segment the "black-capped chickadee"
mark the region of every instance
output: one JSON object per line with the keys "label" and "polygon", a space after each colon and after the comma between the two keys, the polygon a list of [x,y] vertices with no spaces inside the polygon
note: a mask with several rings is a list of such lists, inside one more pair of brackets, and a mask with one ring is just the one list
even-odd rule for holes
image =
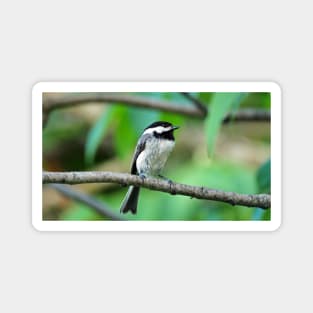
{"label": "black-capped chickadee", "polygon": [[[175,139],[173,134],[174,130],[180,128],[177,126],[173,126],[170,122],[159,121],[153,123],[146,128],[144,130],[138,141],[132,161],[131,174],[139,175],[140,177],[144,178],[148,176],[158,176],[164,178],[164,177],[160,175],[170,154],[174,147],[175,143]],[[121,214],[130,211],[135,215],[137,211],[137,206],[140,188],[139,187],[131,186],[128,191],[124,199],[120,209]]]}

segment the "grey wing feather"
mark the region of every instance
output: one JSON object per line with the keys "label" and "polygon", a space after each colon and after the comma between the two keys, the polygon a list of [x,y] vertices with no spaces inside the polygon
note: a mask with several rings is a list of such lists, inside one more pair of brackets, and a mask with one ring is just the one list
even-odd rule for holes
{"label": "grey wing feather", "polygon": [[146,142],[149,136],[151,135],[147,134],[145,135],[143,135],[139,140],[136,147],[134,155],[132,160],[131,173],[132,174],[138,174],[137,171],[136,165],[136,161],[139,155],[145,148]]}

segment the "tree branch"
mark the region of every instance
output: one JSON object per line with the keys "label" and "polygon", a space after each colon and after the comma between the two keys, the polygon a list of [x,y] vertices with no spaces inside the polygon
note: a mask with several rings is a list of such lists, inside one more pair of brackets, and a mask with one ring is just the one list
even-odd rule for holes
{"label": "tree branch", "polygon": [[226,116],[223,121],[224,124],[228,123],[232,121],[243,121],[241,122],[251,121],[258,122],[256,121],[263,122],[269,122],[271,121],[271,117],[270,112],[265,110],[259,109],[241,109],[236,112],[232,114],[232,113]]}
{"label": "tree branch", "polygon": [[153,178],[148,178],[142,179],[138,176],[124,173],[102,172],[43,172],[43,183],[79,184],[82,183],[103,183],[107,182],[116,183],[127,186],[132,185],[173,194],[178,194],[188,196],[195,198],[225,202],[234,205],[241,205],[251,207],[257,207],[265,209],[269,208],[271,205],[271,199],[270,195],[266,194],[251,195],[247,194],[240,194],[232,192],[228,192],[201,187],[192,186],[178,183],[170,183],[164,180]]}
{"label": "tree branch", "polygon": [[145,97],[138,96],[126,94],[116,93],[64,93],[61,95],[57,95],[49,93],[45,93],[43,99],[43,109],[45,114],[55,109],[84,104],[93,102],[94,103],[99,103],[124,104],[128,104],[132,106],[159,110],[178,114],[192,117],[196,117],[200,118],[203,117],[203,113],[196,108],[182,104],[152,99]]}
{"label": "tree branch", "polygon": [[73,200],[84,204],[88,206],[93,209],[100,214],[112,220],[125,220],[122,216],[113,212],[103,203],[91,197],[68,186],[60,184],[49,184],[49,187],[51,187],[56,190],[60,193],[69,198]]}
{"label": "tree branch", "polygon": [[[195,106],[187,106],[181,103],[177,103],[166,101],[151,99],[144,97],[120,93],[108,93],[104,92],[92,93],[87,92],[85,93],[62,93],[61,95],[54,93],[44,93],[43,102],[43,126],[45,126],[49,114],[52,110],[90,103],[92,102],[102,104],[106,103],[117,104],[127,104],[133,106],[163,111],[196,118],[204,119],[207,115],[207,110],[202,103],[187,93],[183,93],[188,99],[192,100]],[[242,109],[225,117],[224,122],[225,123],[232,121],[261,121],[270,122],[270,112],[264,110],[250,109]]]}

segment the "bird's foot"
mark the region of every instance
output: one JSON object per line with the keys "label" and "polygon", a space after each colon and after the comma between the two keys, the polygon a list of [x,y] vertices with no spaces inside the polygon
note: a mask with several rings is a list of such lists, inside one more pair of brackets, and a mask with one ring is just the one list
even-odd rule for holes
{"label": "bird's foot", "polygon": [[142,172],[141,174],[140,172],[139,176],[141,179],[143,183],[145,179],[146,178],[148,177],[144,174]]}
{"label": "bird's foot", "polygon": [[173,181],[170,179],[162,175],[159,175],[157,176],[163,179],[168,182],[170,188],[170,192],[172,195],[176,195],[176,192],[172,189],[173,185]]}

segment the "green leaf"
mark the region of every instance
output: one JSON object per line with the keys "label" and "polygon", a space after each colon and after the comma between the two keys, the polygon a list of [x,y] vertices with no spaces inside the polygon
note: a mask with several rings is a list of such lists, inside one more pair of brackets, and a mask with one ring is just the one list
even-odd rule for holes
{"label": "green leaf", "polygon": [[262,164],[258,170],[257,174],[257,178],[258,188],[260,193],[270,193],[271,189],[271,162],[269,158],[265,163]]}
{"label": "green leaf", "polygon": [[139,137],[145,128],[152,123],[159,120],[160,118],[160,112],[158,111],[148,109],[140,108],[133,108],[128,111],[129,117],[131,121],[131,124]]}
{"label": "green leaf", "polygon": [[270,109],[271,105],[271,95],[270,93],[262,92],[250,92],[247,97],[243,100],[241,106],[247,108]]}
{"label": "green leaf", "polygon": [[103,113],[98,120],[92,127],[88,133],[87,136],[85,147],[85,161],[88,166],[92,165],[95,159],[96,153],[98,148],[106,133],[106,131],[113,116],[116,109],[115,106],[109,106]]}
{"label": "green leaf", "polygon": [[247,97],[250,94],[248,93],[240,93],[233,103],[232,106],[231,110],[232,114],[235,114],[239,109],[239,108],[243,102]]}
{"label": "green leaf", "polygon": [[198,98],[201,102],[205,104],[209,104],[212,99],[212,98],[214,95],[214,93],[210,92],[202,92],[198,94]]}
{"label": "green leaf", "polygon": [[115,136],[115,146],[117,154],[120,158],[124,159],[128,157],[133,154],[138,136],[133,126],[129,113],[130,108],[124,106],[120,106],[118,114],[117,125]]}
{"label": "green leaf", "polygon": [[232,109],[237,109],[245,95],[245,93],[216,93],[213,97],[211,102],[210,109],[208,116],[205,122],[206,135],[207,139],[208,151],[211,156],[213,155],[216,139],[224,118]]}
{"label": "green leaf", "polygon": [[126,158],[133,154],[137,140],[142,133],[145,128],[150,124],[160,119],[160,112],[143,108],[135,108],[131,107],[121,106],[118,110],[117,118],[116,119],[117,127],[115,135],[115,146],[117,153],[120,158]]}

